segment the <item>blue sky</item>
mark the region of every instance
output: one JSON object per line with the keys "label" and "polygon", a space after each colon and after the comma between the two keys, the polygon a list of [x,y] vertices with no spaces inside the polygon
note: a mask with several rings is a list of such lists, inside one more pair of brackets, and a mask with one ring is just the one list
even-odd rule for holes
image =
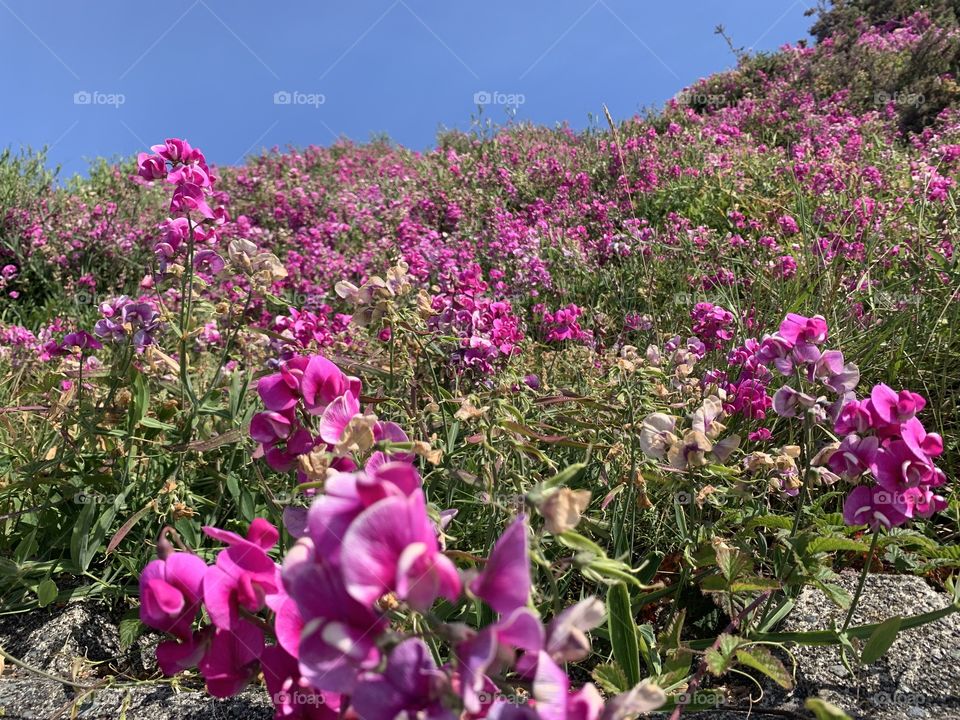
{"label": "blue sky", "polygon": [[0,0],[0,59],[4,88],[0,146],[51,146],[50,157],[68,176],[83,171],[91,157],[129,155],[169,136],[183,136],[218,164],[234,163],[264,147],[332,143],[339,135],[362,141],[379,132],[418,150],[430,147],[440,126],[467,129],[481,102],[484,116],[503,123],[512,109],[518,119],[551,125],[565,121],[580,129],[607,104],[616,119],[664,102],[694,80],[733,65],[735,59],[713,29],[722,22],[737,45],[767,51],[804,37],[811,20],[802,14],[814,0],[676,0],[667,3],[642,0],[369,0],[349,2],[290,0],[198,0],[69,2],[65,0]]}

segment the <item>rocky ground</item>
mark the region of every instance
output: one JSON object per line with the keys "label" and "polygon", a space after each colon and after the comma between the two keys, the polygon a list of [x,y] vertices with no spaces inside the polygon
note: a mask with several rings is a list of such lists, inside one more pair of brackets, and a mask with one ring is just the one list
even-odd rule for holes
{"label": "rocky ground", "polygon": [[[60,608],[0,618],[0,643],[7,652],[43,675],[7,662],[0,678],[0,719],[35,720],[57,718],[148,720],[259,720],[273,717],[265,691],[256,687],[230,700],[214,700],[199,690],[162,681],[143,682],[136,679],[158,676],[152,654],[157,637],[143,636],[126,649],[121,649],[118,614],[102,603],[84,600]],[[721,720],[750,717],[756,720],[812,717],[802,709],[804,698],[821,696],[858,718],[877,720],[960,720],[960,612],[927,626],[902,633],[887,655],[852,678],[842,666],[836,647],[793,648],[797,660],[796,689],[788,694],[766,686],[764,696],[747,715],[747,708],[692,714],[688,717]],[[895,614],[908,615],[939,609],[948,603],[947,596],[932,589],[922,580],[907,576],[871,575],[854,624],[877,622]],[[827,628],[831,621],[842,621],[842,613],[818,591],[808,589],[802,594],[783,630],[796,631]],[[844,574],[839,582],[852,592],[856,582],[856,574]]]}

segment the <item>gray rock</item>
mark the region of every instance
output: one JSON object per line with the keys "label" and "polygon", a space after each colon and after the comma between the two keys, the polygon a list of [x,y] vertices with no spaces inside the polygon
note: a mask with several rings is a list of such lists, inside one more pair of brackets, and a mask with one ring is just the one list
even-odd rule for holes
{"label": "gray rock", "polygon": [[[792,717],[812,717],[802,707],[807,697],[820,697],[840,707],[854,718],[866,720],[898,720],[928,718],[932,720],[960,720],[960,665],[955,648],[960,647],[960,612],[922,627],[901,632],[888,652],[870,667],[859,668],[852,678],[841,662],[838,647],[792,647],[791,651],[797,661],[795,690],[788,693],[769,682],[762,681],[765,699],[748,714],[721,710],[683,715],[693,720],[731,720],[747,717],[763,720],[787,717],[785,710],[797,714]],[[948,596],[936,591],[920,578],[894,575],[870,575],[854,616],[852,625],[881,622],[895,615],[908,616],[944,608],[950,601]],[[832,623],[842,625],[846,612],[837,607],[818,589],[806,588],[801,592],[795,608],[781,629],[786,632],[829,629]],[[853,595],[859,578],[858,572],[842,573],[837,583]],[[790,668],[789,657],[783,656],[785,663]]]}
{"label": "gray rock", "polygon": [[199,678],[185,679],[179,691],[158,676],[154,652],[161,636],[151,633],[143,635],[127,651],[121,652],[118,627],[120,616],[104,603],[93,601],[79,601],[62,607],[0,618],[0,643],[7,652],[36,670],[82,685],[105,685],[95,691],[55,681],[8,662],[0,681],[0,719],[43,720],[59,717],[67,720],[75,710],[78,720],[115,720],[125,714],[126,720],[269,720],[274,714],[264,688],[253,685],[238,696],[224,700],[213,699],[203,689]]}

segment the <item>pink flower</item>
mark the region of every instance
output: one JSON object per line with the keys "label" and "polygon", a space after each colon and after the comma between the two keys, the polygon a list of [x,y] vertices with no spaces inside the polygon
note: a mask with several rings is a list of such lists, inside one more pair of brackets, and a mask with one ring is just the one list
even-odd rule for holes
{"label": "pink flower", "polygon": [[887,385],[881,383],[874,386],[870,396],[869,405],[876,426],[897,426],[914,417],[926,404],[925,398],[917,394],[906,390],[895,392]]}
{"label": "pink flower", "polygon": [[525,517],[521,515],[508,527],[497,541],[483,570],[469,585],[470,592],[485,602],[498,613],[504,614],[526,605],[529,596],[531,583],[529,571],[528,543]]}
{"label": "pink flower", "polygon": [[235,533],[208,526],[203,528],[207,535],[228,544],[227,548],[218,554],[215,565],[209,568],[204,578],[203,591],[204,603],[212,622],[219,628],[229,630],[236,627],[240,617],[240,608],[254,614],[266,606],[267,596],[281,592],[279,569],[265,552],[275,545],[279,537],[278,531],[266,520],[257,517],[250,525],[246,539]]}
{"label": "pink flower", "polygon": [[869,525],[874,531],[881,527],[888,529],[904,524],[908,519],[904,505],[895,503],[894,493],[877,486],[859,485],[851,491],[844,504],[843,515],[845,523],[852,526],[863,525]]}
{"label": "pink flower", "polygon": [[458,597],[461,587],[459,576],[452,562],[440,553],[434,525],[427,514],[423,492],[417,491],[406,497],[391,496],[381,500],[365,510],[353,521],[344,537],[341,549],[341,560],[346,588],[352,597],[369,606],[386,593],[393,592],[399,599],[407,601],[415,610],[424,611],[430,608],[437,597],[442,596],[452,601]]}
{"label": "pink flower", "polygon": [[855,479],[874,466],[879,443],[876,437],[858,437],[854,433],[844,438],[839,447],[829,458],[828,465],[833,472],[849,479]]}
{"label": "pink flower", "polygon": [[183,213],[198,212],[206,219],[215,219],[215,214],[208,204],[201,186],[191,182],[183,182],[178,184],[172,196],[170,206],[171,212]]}
{"label": "pink flower", "polygon": [[835,432],[841,435],[852,433],[862,434],[871,428],[873,416],[866,401],[850,400],[843,405],[834,425]]}
{"label": "pink flower", "polygon": [[138,166],[138,175],[145,180],[149,181],[161,179],[165,178],[167,174],[166,164],[164,158],[159,155],[152,155],[142,152],[138,154],[137,164]]}
{"label": "pink flower", "polygon": [[257,675],[259,666],[257,661],[264,648],[264,636],[262,630],[248,621],[240,620],[233,629],[216,629],[213,633],[210,643],[203,657],[197,665],[206,682],[207,691],[213,696],[223,698],[235,695]]}
{"label": "pink flower", "polygon": [[306,682],[317,689],[350,694],[355,688],[358,672],[375,668],[381,662],[376,640],[387,627],[387,621],[369,605],[360,603],[347,592],[340,569],[317,555],[311,538],[301,538],[288,553],[283,564],[282,575],[285,588],[298,607],[305,624],[299,642],[300,671]]}
{"label": "pink flower", "polygon": [[819,345],[826,341],[827,334],[827,325],[825,319],[819,315],[808,318],[791,312],[780,325],[779,334],[784,340],[792,346],[802,342]]}
{"label": "pink flower", "polygon": [[283,472],[292,469],[298,456],[310,451],[315,443],[310,433],[298,424],[291,411],[283,412],[269,411],[257,414],[251,419],[250,434],[260,445],[254,456],[263,456],[269,465],[276,470]]}
{"label": "pink flower", "polygon": [[151,146],[151,150],[161,157],[173,163],[187,162],[192,154],[193,150],[187,141],[176,138],[169,138],[162,144]]}
{"label": "pink flower", "polygon": [[318,690],[310,686],[301,676],[297,659],[278,646],[271,646],[264,649],[260,658],[265,683],[276,711],[275,717],[294,720],[335,720],[339,717],[340,697],[335,694]]}
{"label": "pink flower", "polygon": [[146,566],[139,580],[141,602],[140,617],[144,624],[187,640],[192,634],[191,627],[200,609],[204,577],[208,569],[204,561],[195,555],[183,552],[175,552],[165,559],[155,559]]}

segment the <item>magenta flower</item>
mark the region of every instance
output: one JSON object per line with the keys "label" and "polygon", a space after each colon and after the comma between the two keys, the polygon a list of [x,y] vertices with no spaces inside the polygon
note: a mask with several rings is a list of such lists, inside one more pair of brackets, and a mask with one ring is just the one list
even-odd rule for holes
{"label": "magenta flower", "polygon": [[419,611],[426,611],[440,595],[454,602],[460,593],[461,585],[458,573],[452,562],[440,553],[435,528],[427,513],[423,493],[418,491],[407,497],[390,496],[367,508],[353,521],[344,537],[340,555],[346,588],[352,597],[369,606],[386,593],[391,592]]}
{"label": "magenta flower", "polygon": [[147,564],[139,580],[141,605],[140,610],[141,621],[146,625],[186,640],[192,636],[191,626],[200,609],[203,583],[208,567],[198,556],[183,552],[174,552],[165,559],[156,559]]}
{"label": "magenta flower", "polygon": [[356,473],[339,472],[331,475],[326,480],[324,493],[315,500],[308,511],[306,530],[318,549],[333,562],[339,558],[341,544],[349,526],[358,515],[373,504],[387,497],[406,497],[420,490],[421,480],[414,466],[406,462],[385,462],[372,466],[369,461],[364,471]]}
{"label": "magenta flower", "polygon": [[60,347],[65,348],[76,348],[82,351],[102,349],[102,344],[92,335],[85,331],[81,330],[66,334]]}
{"label": "magenta flower", "polygon": [[939,456],[943,451],[943,441],[939,434],[926,432],[921,422],[916,417],[908,419],[901,427],[900,432],[901,438],[906,446],[914,455],[918,459],[922,460],[927,458]]}
{"label": "magenta flower", "polygon": [[789,313],[779,327],[779,334],[789,345],[794,346],[800,343],[806,343],[814,345],[820,345],[826,340],[828,331],[825,319],[819,315],[809,318],[793,313]]}
{"label": "magenta flower", "polygon": [[279,537],[278,531],[264,519],[258,517],[250,525],[246,539],[235,533],[207,526],[203,528],[207,535],[227,544],[227,548],[218,554],[215,565],[209,568],[204,578],[203,593],[204,603],[212,622],[219,628],[227,630],[235,628],[240,618],[240,608],[254,614],[265,607],[268,596],[281,591],[279,570],[275,563],[267,556],[266,551],[275,545]]}
{"label": "magenta flower", "polygon": [[258,660],[264,649],[264,636],[262,630],[246,620],[241,620],[231,629],[216,629],[213,633],[207,650],[197,665],[206,682],[207,691],[215,697],[225,698],[235,695],[256,676],[259,668]]}
{"label": "magenta flower", "polygon": [[360,395],[360,381],[356,378],[348,377],[333,363],[319,355],[296,357],[282,364],[279,372],[260,379],[257,386],[258,392],[267,409],[280,412],[294,408],[301,399],[307,411],[314,415],[321,415],[329,404],[346,394],[350,394],[358,399]]}
{"label": "magenta flower", "polygon": [[841,435],[852,433],[862,434],[872,428],[873,418],[867,401],[850,400],[843,405],[836,419],[834,427],[835,432]]}
{"label": "magenta flower", "polygon": [[830,457],[828,463],[830,469],[835,473],[848,479],[855,479],[874,466],[879,445],[877,438],[872,436],[866,437],[860,437],[855,434],[850,434],[844,438],[839,447]]}
{"label": "magenta flower", "polygon": [[898,499],[896,494],[877,486],[860,485],[853,489],[846,499],[843,508],[843,515],[845,523],[852,526],[863,525],[868,525],[875,531],[880,527],[888,529],[904,524],[908,520],[907,507]]}
{"label": "magenta flower", "polygon": [[359,398],[348,392],[328,403],[321,416],[319,426],[319,437],[330,446],[339,443],[352,419],[360,412]]}
{"label": "magenta flower", "polygon": [[874,418],[875,426],[897,426],[914,417],[926,404],[925,398],[917,394],[906,390],[895,392],[887,385],[881,383],[874,386],[870,394],[869,406]]}
{"label": "magenta flower", "polygon": [[533,684],[533,695],[536,701],[537,716],[542,720],[598,720],[603,709],[603,700],[596,688],[588,682],[580,691],[570,693],[570,682],[567,675],[545,652],[541,652],[539,658]]}
{"label": "magenta flower", "polygon": [[167,138],[163,144],[153,145],[150,149],[162,158],[173,163],[187,162],[192,156],[193,150],[187,141],[177,138]]}
{"label": "magenta flower", "polygon": [[317,689],[345,693],[353,692],[359,671],[373,669],[380,663],[380,654],[375,640],[387,628],[387,621],[369,605],[360,603],[347,592],[340,569],[317,557],[312,540],[302,537],[286,555],[282,571],[284,585],[291,599],[296,602],[305,623],[299,645],[300,672],[308,683]]}
{"label": "magenta flower", "polygon": [[309,432],[298,424],[291,410],[285,413],[270,411],[256,414],[251,421],[250,436],[260,444],[253,457],[263,456],[270,467],[281,472],[289,471],[295,464],[298,456],[310,451],[314,445],[314,439]]}
{"label": "magenta flower", "polygon": [[142,178],[147,181],[157,180],[165,178],[167,174],[166,164],[164,158],[159,155],[150,155],[144,152],[140,152],[137,157],[138,175]]}
{"label": "magenta flower", "polygon": [[275,717],[293,720],[336,720],[339,716],[340,699],[338,695],[317,690],[309,685],[300,674],[297,659],[278,646],[271,646],[264,649],[260,657],[264,680],[276,712]]}
{"label": "magenta flower", "polygon": [[191,182],[181,182],[175,189],[171,198],[170,211],[177,213],[199,212],[204,218],[212,220],[217,217],[207,202],[206,197],[201,186]]}
{"label": "magenta flower", "polygon": [[498,613],[505,614],[526,605],[529,596],[531,583],[529,569],[528,542],[525,516],[521,515],[508,527],[497,541],[483,570],[469,585],[470,592],[485,602]]}
{"label": "magenta flower", "polygon": [[930,458],[921,452],[919,456],[904,440],[895,440],[877,450],[874,469],[878,484],[892,492],[898,492],[907,488],[925,486],[938,486],[946,482],[943,473],[935,466]]}
{"label": "magenta flower", "polygon": [[455,715],[441,703],[448,691],[449,682],[445,674],[438,670],[425,643],[418,638],[410,638],[397,646],[391,651],[384,674],[366,673],[358,683],[352,698],[353,709],[362,720],[393,720],[398,717],[415,717],[433,720],[455,720]]}
{"label": "magenta flower", "polygon": [[158,665],[165,676],[173,676],[185,670],[196,667],[201,661],[209,646],[213,632],[213,628],[207,627],[199,631],[191,634],[181,642],[173,641],[164,641],[157,646],[156,655]]}

